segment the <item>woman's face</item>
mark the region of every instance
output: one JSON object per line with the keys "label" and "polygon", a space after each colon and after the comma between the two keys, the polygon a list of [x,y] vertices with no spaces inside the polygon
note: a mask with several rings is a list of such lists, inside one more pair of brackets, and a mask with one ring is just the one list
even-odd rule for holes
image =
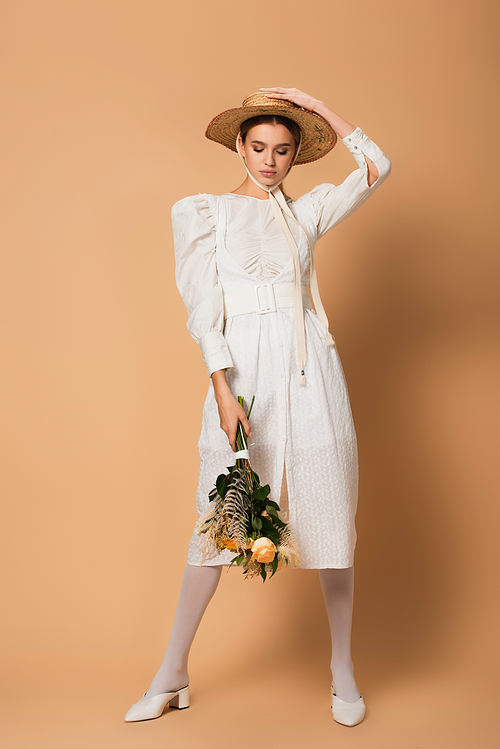
{"label": "woman's face", "polygon": [[295,142],[291,133],[284,125],[267,123],[254,126],[248,132],[244,144],[239,140],[240,151],[245,160],[249,171],[257,181],[270,186],[285,176],[295,152]]}

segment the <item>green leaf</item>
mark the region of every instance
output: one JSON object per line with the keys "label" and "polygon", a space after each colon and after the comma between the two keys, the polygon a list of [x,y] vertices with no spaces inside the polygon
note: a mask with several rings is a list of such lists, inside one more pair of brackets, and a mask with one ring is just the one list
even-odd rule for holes
{"label": "green leaf", "polygon": [[282,528],[286,526],[286,523],[283,521],[278,517],[275,517],[273,521],[275,525]]}
{"label": "green leaf", "polygon": [[277,570],[278,566],[278,560],[277,556],[276,556],[271,564],[272,568],[272,573],[270,577],[271,578],[273,577]]}
{"label": "green leaf", "polygon": [[263,534],[268,538],[278,547],[279,541],[279,532],[271,525],[263,526]]}
{"label": "green leaf", "polygon": [[267,504],[271,506],[278,511],[280,510],[280,506],[275,502],[271,500],[267,499]]}
{"label": "green leaf", "polygon": [[262,527],[267,531],[273,531],[274,527],[272,523],[268,518],[262,516],[261,521]]}
{"label": "green leaf", "polygon": [[252,515],[251,521],[252,523],[252,527],[256,529],[256,530],[260,530],[262,527],[262,519],[254,515]]}
{"label": "green leaf", "polygon": [[226,475],[222,474],[220,474],[217,478],[216,483],[216,487],[219,495],[223,498],[225,497],[226,489]]}

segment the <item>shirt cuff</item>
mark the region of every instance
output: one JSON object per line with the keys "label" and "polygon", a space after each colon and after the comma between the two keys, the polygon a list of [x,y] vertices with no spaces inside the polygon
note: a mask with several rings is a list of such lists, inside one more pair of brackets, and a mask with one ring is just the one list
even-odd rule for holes
{"label": "shirt cuff", "polygon": [[346,146],[359,164],[362,161],[364,165],[366,162],[363,157],[365,155],[376,164],[379,161],[386,157],[382,150],[364,133],[360,127],[356,127],[356,129],[350,134],[342,139],[342,141]]}
{"label": "shirt cuff", "polygon": [[215,371],[233,367],[233,362],[223,333],[216,331],[211,331],[200,337],[200,347],[204,362],[209,376]]}

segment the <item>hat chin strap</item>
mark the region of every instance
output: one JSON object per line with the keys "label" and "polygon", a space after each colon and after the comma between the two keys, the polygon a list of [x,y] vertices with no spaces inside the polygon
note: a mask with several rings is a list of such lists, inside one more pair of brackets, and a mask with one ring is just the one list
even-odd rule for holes
{"label": "hat chin strap", "polygon": [[294,306],[297,347],[297,353],[300,370],[299,384],[305,384],[305,365],[306,359],[305,328],[301,287],[300,261],[298,248],[287,224],[284,214],[289,215],[299,226],[304,232],[308,241],[310,256],[310,282],[312,297],[316,312],[325,327],[327,344],[334,345],[334,339],[329,330],[329,323],[320,298],[314,262],[314,255],[308,234],[289,208],[282,191],[279,187],[288,175],[298,156],[302,140],[302,133],[294,156],[285,175],[279,180],[270,186],[258,182],[248,169],[245,160],[240,151],[238,142],[240,135],[239,132],[236,141],[236,149],[242,161],[251,180],[260,188],[268,192],[274,217],[284,235],[292,255],[294,268]]}

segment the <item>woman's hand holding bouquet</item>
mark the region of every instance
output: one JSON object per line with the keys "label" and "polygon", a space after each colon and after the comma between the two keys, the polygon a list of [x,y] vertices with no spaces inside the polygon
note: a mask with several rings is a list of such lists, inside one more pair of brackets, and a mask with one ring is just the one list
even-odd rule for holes
{"label": "woman's hand holding bouquet", "polygon": [[[285,564],[300,566],[300,557],[292,530],[279,516],[280,505],[269,499],[270,485],[261,486],[259,476],[252,470],[248,457],[238,457],[234,466],[228,468],[229,473],[218,475],[215,488],[209,494],[210,507],[206,513],[197,520],[196,529],[199,535],[205,535],[200,544],[204,561],[211,547],[219,552],[229,548],[237,554],[230,562],[241,566],[248,579],[260,574],[264,582],[269,572],[271,577]],[[247,450],[247,440],[242,426],[239,422],[235,441],[237,450]],[[245,419],[249,419],[255,398],[254,396]],[[238,402],[243,409],[244,399],[238,395]]]}

